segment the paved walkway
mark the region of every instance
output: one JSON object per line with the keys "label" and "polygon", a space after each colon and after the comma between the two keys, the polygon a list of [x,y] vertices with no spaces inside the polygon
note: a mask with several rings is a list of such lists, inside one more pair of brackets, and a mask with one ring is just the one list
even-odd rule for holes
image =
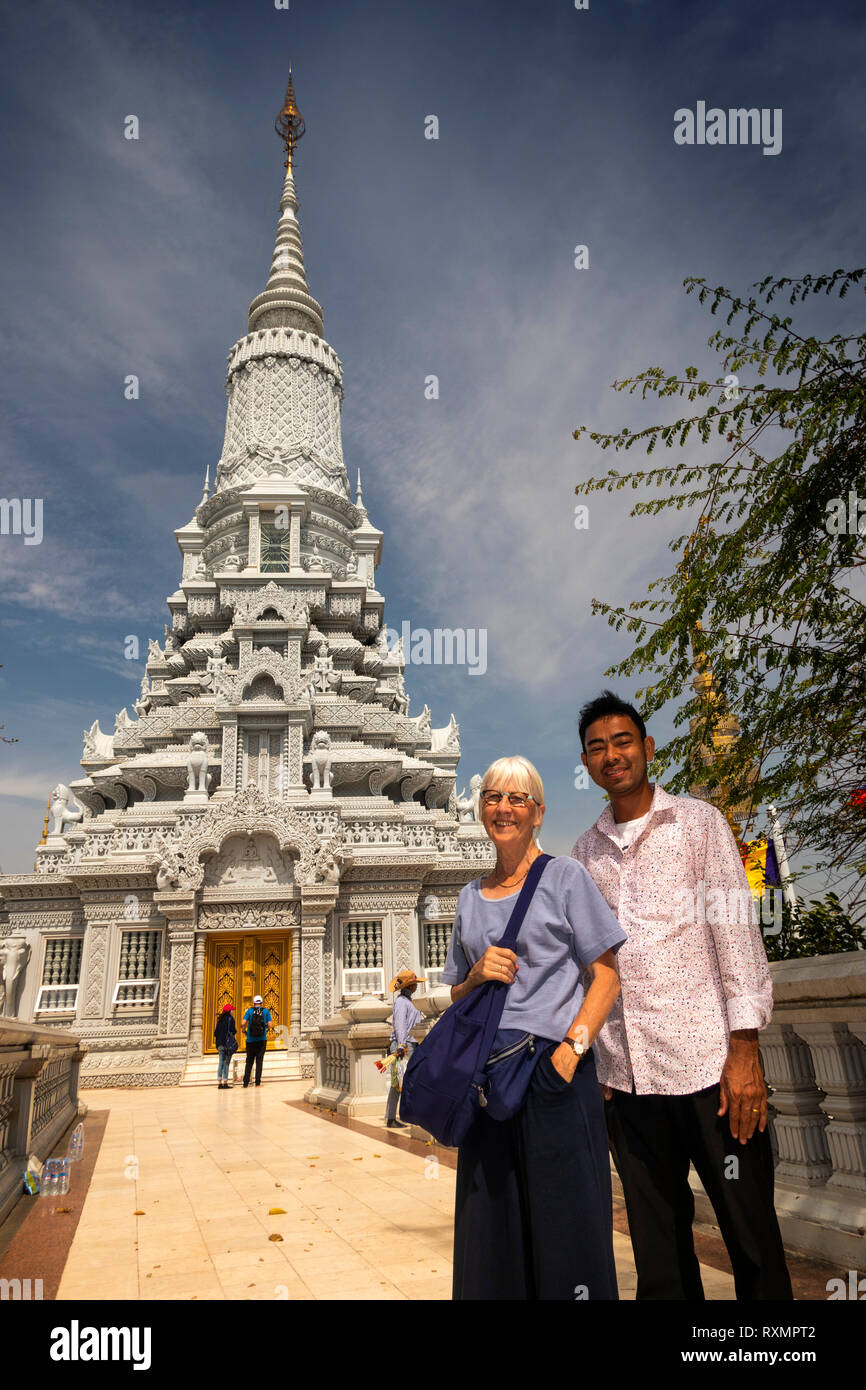
{"label": "paved walkway", "polygon": [[[43,1197],[25,1226],[41,1227],[49,1251],[54,1249],[59,1300],[144,1299],[197,1300],[450,1299],[454,1169],[419,1149],[390,1143],[395,1133],[340,1125],[300,1101],[309,1082],[285,1082],[220,1092],[216,1087],[85,1091],[95,1143],[104,1118],[104,1133],[88,1184],[85,1163],[74,1169],[71,1190],[54,1211]],[[621,1298],[633,1299],[635,1279],[629,1239],[618,1232],[614,1237]],[[733,1299],[733,1283],[728,1273],[701,1265],[707,1299]],[[2,1274],[40,1275],[33,1265],[34,1239],[29,1239],[28,1269],[12,1269],[26,1229],[22,1228],[0,1263]]]}

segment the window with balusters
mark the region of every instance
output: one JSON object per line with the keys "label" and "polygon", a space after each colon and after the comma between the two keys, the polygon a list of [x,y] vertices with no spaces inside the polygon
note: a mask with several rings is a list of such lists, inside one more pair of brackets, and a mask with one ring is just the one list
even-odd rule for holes
{"label": "window with balusters", "polygon": [[46,939],[41,985],[37,999],[35,1012],[39,1014],[74,1012],[76,1007],[84,937],[64,937]]}
{"label": "window with balusters", "polygon": [[359,995],[365,993],[384,994],[385,990],[383,959],[382,925],[381,920],[343,922],[342,931],[342,992],[344,996]]}
{"label": "window with balusters", "polygon": [[424,973],[429,988],[439,984],[447,956],[453,928],[453,922],[424,922]]}
{"label": "window with balusters", "polygon": [[117,982],[112,1001],[114,1006],[150,1005],[155,1003],[158,994],[161,942],[161,930],[125,930],[121,932]]}

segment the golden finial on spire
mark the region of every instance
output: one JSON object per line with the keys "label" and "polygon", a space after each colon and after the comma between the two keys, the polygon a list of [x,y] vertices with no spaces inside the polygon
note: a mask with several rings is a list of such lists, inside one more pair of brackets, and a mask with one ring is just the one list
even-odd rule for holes
{"label": "golden finial on spire", "polygon": [[297,142],[305,133],[305,123],[296,104],[290,65],[289,74],[289,79],[283,106],[275,122],[275,130],[284,143],[286,150],[286,156],[285,167],[288,168],[292,162],[294,149]]}
{"label": "golden finial on spire", "polygon": [[40,841],[40,846],[46,843],[51,810],[52,792],[49,792],[43,828],[42,838]]}

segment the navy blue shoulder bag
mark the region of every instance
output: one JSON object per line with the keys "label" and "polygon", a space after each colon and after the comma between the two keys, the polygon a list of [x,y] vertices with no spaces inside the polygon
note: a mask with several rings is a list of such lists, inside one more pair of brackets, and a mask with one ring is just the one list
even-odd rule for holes
{"label": "navy blue shoulder bag", "polygon": [[[420,1125],[439,1143],[459,1147],[481,1106],[487,1106],[492,1077],[485,1071],[505,1004],[507,984],[489,980],[449,1007],[410,1057],[403,1079],[399,1114],[403,1121]],[[533,861],[498,947],[512,949],[544,868],[553,856],[541,854]],[[520,1106],[532,1068],[519,1066],[522,1079],[517,1080],[517,1067],[497,1069],[497,1076],[504,1078],[506,1073],[513,1079],[506,1096],[498,1078],[495,1082],[497,1105],[490,1110],[494,1118],[504,1118]],[[524,1057],[535,1051],[530,1035]]]}

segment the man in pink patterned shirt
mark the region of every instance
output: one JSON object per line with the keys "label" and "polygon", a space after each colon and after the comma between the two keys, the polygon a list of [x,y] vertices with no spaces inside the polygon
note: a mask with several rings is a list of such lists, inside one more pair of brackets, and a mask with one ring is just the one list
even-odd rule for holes
{"label": "man in pink patterned shirt", "polygon": [[571,852],[586,867],[627,934],[617,959],[622,991],[595,1043],[612,1153],[623,1187],[638,1276],[637,1299],[704,1299],[692,1234],[694,1203],[687,1176],[692,1162],[713,1205],[732,1263],[738,1301],[793,1298],[773,1202],[773,1162],[767,1126],[767,1094],[758,1052],[758,1031],[771,1021],[771,980],[761,934],[736,842],[722,813],[703,799],[671,795],[646,776],[655,748],[638,711],[607,691],[580,711],[581,756],[594,782],[608,793],[610,804]]}

